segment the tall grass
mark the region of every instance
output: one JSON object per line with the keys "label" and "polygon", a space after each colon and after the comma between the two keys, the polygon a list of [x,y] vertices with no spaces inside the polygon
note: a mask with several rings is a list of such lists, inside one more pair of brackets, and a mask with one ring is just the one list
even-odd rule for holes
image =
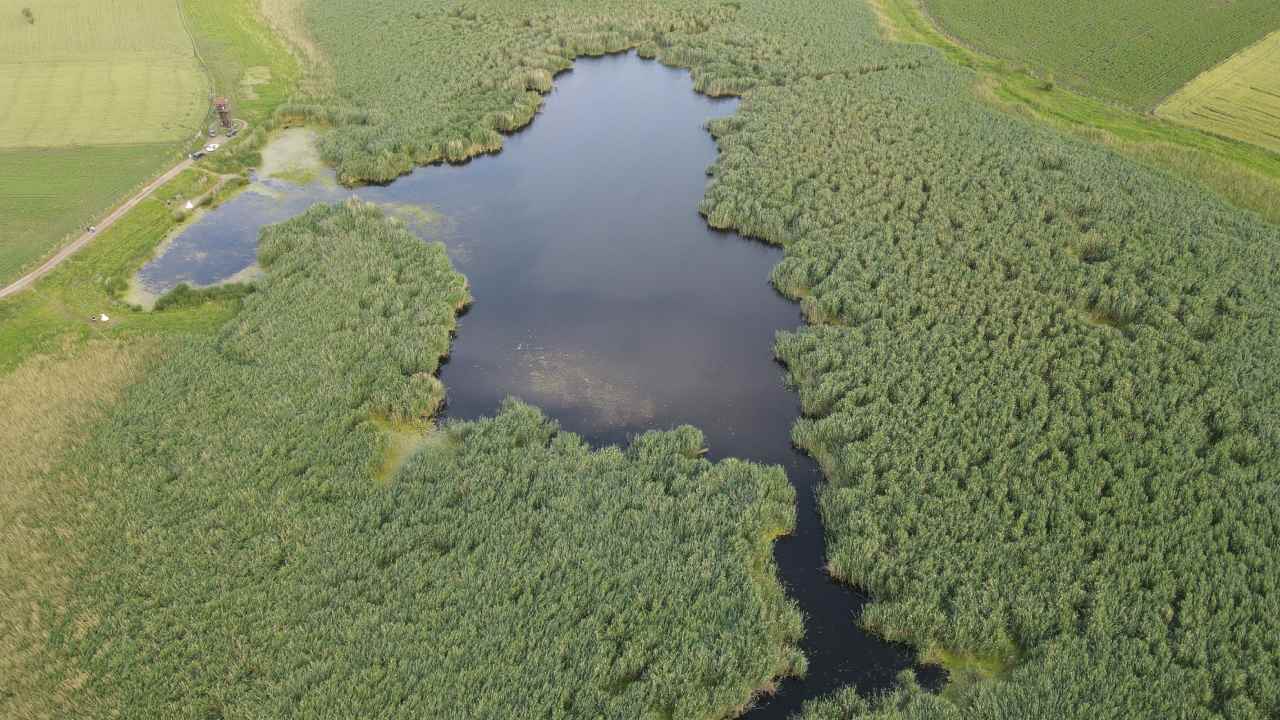
{"label": "tall grass", "polygon": [[399,440],[385,429],[419,427],[444,398],[434,372],[448,349],[457,311],[469,300],[465,279],[452,270],[442,245],[425,244],[368,205],[317,206],[264,232],[258,258],[266,276],[217,336],[186,338],[94,428],[92,439],[50,476],[84,489],[63,517],[78,518],[74,533],[42,536],[51,553],[84,559],[48,630],[53,657],[36,687],[65,688],[79,717],[369,716],[389,712],[418,717],[721,717],[745,705],[778,675],[803,671],[801,620],[774,577],[771,540],[793,528],[794,493],[780,469],[701,459],[702,435],[691,428],[641,435],[629,447],[594,450],[527,406],[510,402],[495,419],[448,425],[381,479]]}
{"label": "tall grass", "polygon": [[924,703],[989,716],[1270,716],[1280,712],[1280,620],[1275,612],[1280,540],[1273,479],[1280,467],[1280,233],[1251,214],[1231,209],[1198,188],[1097,147],[988,110],[971,94],[972,77],[929,48],[883,44],[872,11],[855,3],[775,0],[623,2],[560,0],[537,3],[469,2],[465,6],[380,0],[357,8],[334,0],[311,0],[306,12],[313,34],[338,68],[335,98],[318,98],[317,107],[362,114],[362,124],[334,124],[323,150],[347,181],[390,179],[420,163],[459,158],[534,115],[543,86],[530,71],[559,72],[576,56],[636,47],[642,54],[691,69],[698,89],[745,94],[738,116],[711,124],[723,152],[701,208],[711,223],[785,247],[773,283],[800,299],[813,327],[780,336],[777,346],[809,416],[795,427],[794,438],[820,460],[830,481],[820,493],[833,573],[876,598],[860,621],[890,637],[959,657],[1014,656],[1019,663],[1000,678]]}

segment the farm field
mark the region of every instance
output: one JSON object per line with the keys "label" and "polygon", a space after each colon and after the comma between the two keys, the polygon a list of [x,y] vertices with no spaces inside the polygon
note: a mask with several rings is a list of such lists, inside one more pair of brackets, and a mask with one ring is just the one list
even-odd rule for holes
{"label": "farm field", "polygon": [[44,256],[51,246],[50,242],[79,232],[119,199],[130,192],[140,179],[150,176],[158,167],[157,159],[169,159],[172,147],[166,144],[100,146],[88,148],[57,148],[0,150],[0,234],[5,240],[0,246],[0,285],[6,285]]}
{"label": "farm field", "polygon": [[1280,29],[1254,45],[1238,53],[1220,65],[1198,76],[1162,103],[1156,110],[1157,115],[1214,133],[1259,145],[1280,153]]}
{"label": "farm field", "polygon": [[1005,0],[923,0],[930,14],[949,34],[974,47],[1014,62],[1026,64],[1066,85],[1105,99],[1141,109],[1150,109],[1200,74],[1280,27],[1280,5],[1270,0],[1237,0],[1223,3],[1189,0],[1155,3],[1139,0],[1104,2],[1097,0],[1034,1]]}
{"label": "farm field", "polygon": [[161,0],[113,0],[90,3],[68,1],[35,3],[32,23],[25,20],[19,9],[33,4],[23,0],[0,1],[0,129],[0,149],[171,142],[183,139],[193,133],[207,111],[208,82],[201,70],[175,4]]}

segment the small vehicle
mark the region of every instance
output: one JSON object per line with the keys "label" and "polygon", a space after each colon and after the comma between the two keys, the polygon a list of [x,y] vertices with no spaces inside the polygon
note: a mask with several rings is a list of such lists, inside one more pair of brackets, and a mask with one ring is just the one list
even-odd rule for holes
{"label": "small vehicle", "polygon": [[204,149],[204,153],[211,153],[217,150],[220,146],[218,143],[208,144]]}
{"label": "small vehicle", "polygon": [[208,130],[208,136],[212,138],[217,136],[217,132],[216,129],[212,128]]}
{"label": "small vehicle", "polygon": [[191,153],[188,157],[192,160],[198,160],[204,157],[206,153],[202,150]]}
{"label": "small vehicle", "polygon": [[238,133],[240,129],[234,128],[227,131],[226,136],[229,138],[235,137]]}

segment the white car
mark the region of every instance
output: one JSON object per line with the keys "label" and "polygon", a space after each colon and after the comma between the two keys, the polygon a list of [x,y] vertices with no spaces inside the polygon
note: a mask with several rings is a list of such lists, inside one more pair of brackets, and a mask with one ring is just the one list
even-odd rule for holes
{"label": "white car", "polygon": [[217,150],[220,146],[218,143],[208,144],[204,149],[204,152],[211,153]]}

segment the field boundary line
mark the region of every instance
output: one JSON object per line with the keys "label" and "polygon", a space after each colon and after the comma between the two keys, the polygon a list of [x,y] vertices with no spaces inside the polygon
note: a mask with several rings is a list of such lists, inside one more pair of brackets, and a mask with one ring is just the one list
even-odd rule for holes
{"label": "field boundary line", "polygon": [[[191,46],[194,54],[202,69],[208,85],[208,92],[207,99],[211,102],[216,92],[216,82],[211,69],[201,53],[194,34],[191,29],[181,0],[174,0],[181,24]],[[208,119],[208,108],[204,117]]]}
{"label": "field boundary line", "polygon": [[1172,93],[1161,99],[1152,112],[1157,114],[1171,101],[1186,93],[1186,98],[1198,99],[1205,93],[1219,88],[1233,77],[1228,77],[1221,79],[1215,84],[1204,83],[1208,86],[1195,93],[1194,86],[1203,79],[1223,68],[1230,63],[1260,47],[1280,35],[1280,28],[1262,37],[1254,43],[1239,50],[1191,79]]}

